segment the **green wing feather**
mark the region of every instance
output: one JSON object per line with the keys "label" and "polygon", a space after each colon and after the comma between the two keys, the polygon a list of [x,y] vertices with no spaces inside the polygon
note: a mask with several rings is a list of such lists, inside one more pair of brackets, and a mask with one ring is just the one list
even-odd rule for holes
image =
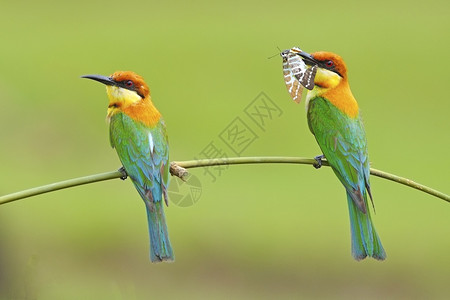
{"label": "green wing feather", "polygon": [[134,120],[123,113],[118,113],[111,117],[110,124],[110,141],[113,148],[115,148],[122,164],[145,203],[147,209],[151,247],[151,261],[173,260],[173,254],[168,235],[163,206],[163,196],[167,205],[168,203],[167,191],[169,178],[169,156],[168,139],[164,122],[161,118],[155,127],[151,128],[140,122]]}
{"label": "green wing feather", "polygon": [[370,191],[369,175],[370,171],[368,156],[368,151],[364,128],[362,123],[359,117],[354,119],[347,116],[325,99],[319,97],[310,101],[308,112],[308,124],[311,131],[314,135],[323,153],[329,162],[335,173],[346,189],[351,195],[356,204],[362,211],[366,211],[366,204],[362,199],[362,195],[366,189]]}
{"label": "green wing feather", "polygon": [[[122,163],[130,178],[140,186],[146,188],[153,188],[156,183],[167,188],[168,184],[169,167],[168,160],[169,153],[168,146],[168,140],[164,122],[162,119],[155,127],[150,128],[140,122],[134,120],[122,113],[118,113],[111,118],[110,129],[110,138],[111,146],[115,148]],[[151,144],[154,146],[151,150]],[[150,140],[151,135],[152,142]]]}
{"label": "green wing feather", "polygon": [[352,238],[352,252],[355,259],[359,260],[364,258],[368,255],[380,260],[384,259],[386,255],[372,222],[367,202],[367,193],[371,197],[369,178],[370,170],[367,145],[364,128],[360,117],[352,118],[346,115],[324,98],[318,97],[310,100],[308,110],[308,124],[328,162],[337,176],[344,186],[347,192]]}

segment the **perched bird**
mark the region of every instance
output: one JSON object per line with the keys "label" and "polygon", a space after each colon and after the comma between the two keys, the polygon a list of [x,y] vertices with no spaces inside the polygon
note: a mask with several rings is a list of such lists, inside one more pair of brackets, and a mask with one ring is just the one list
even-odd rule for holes
{"label": "perched bird", "polygon": [[119,71],[114,73],[109,77],[98,75],[86,75],[81,77],[98,81],[106,85],[106,89],[109,100],[107,115],[110,127],[110,145],[115,148],[126,173],[131,179],[135,187],[144,201],[147,212],[150,241],[150,258],[152,262],[173,261],[174,257],[168,234],[163,206],[163,197],[167,206],[168,204],[167,190],[169,179],[169,149],[165,123],[161,115],[152,102],[149,88],[142,77],[130,71]]}
{"label": "perched bird", "polygon": [[298,54],[308,66],[318,67],[314,79],[314,87],[306,93],[306,102],[307,118],[309,127],[322,151],[323,155],[316,158],[320,167],[321,159],[324,155],[334,172],[346,189],[350,218],[352,242],[352,255],[358,261],[368,256],[380,260],[385,260],[386,254],[371,219],[368,202],[368,195],[373,203],[369,179],[370,171],[366,135],[360,115],[358,104],[351,91],[348,80],[346,64],[340,56],[329,52],[318,52],[309,54],[302,51]]}

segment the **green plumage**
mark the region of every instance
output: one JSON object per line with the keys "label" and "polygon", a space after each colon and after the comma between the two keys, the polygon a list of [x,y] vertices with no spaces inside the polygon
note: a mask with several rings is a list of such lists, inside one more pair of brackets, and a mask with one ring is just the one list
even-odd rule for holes
{"label": "green plumage", "polygon": [[151,128],[140,122],[134,120],[123,113],[117,113],[110,118],[110,141],[113,148],[115,148],[122,164],[145,203],[147,210],[151,249],[150,253],[151,261],[156,262],[174,259],[171,245],[169,240],[164,211],[164,204],[163,197],[167,205],[168,201],[167,192],[169,177],[169,155],[168,140],[165,125],[162,117],[155,126]]}
{"label": "green plumage", "polygon": [[365,132],[360,116],[353,118],[349,117],[323,97],[317,97],[310,100],[307,115],[309,128],[314,135],[324,155],[335,173],[346,189],[349,208],[352,239],[352,252],[355,259],[359,260],[369,256],[383,260],[386,255],[371,220],[368,202],[367,194],[371,195],[369,178],[370,170]]}

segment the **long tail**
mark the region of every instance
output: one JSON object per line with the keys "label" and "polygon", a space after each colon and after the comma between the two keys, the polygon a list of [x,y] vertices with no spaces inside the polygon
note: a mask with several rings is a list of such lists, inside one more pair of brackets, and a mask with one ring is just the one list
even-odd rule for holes
{"label": "long tail", "polygon": [[146,207],[150,240],[150,258],[152,262],[156,263],[165,261],[169,262],[174,261],[174,257],[172,247],[170,242],[165,218],[164,207],[163,192],[159,185],[154,185],[154,191],[142,187],[135,181],[133,181],[134,185],[144,201]]}
{"label": "long tail", "polygon": [[[347,197],[349,209],[352,241],[352,255],[357,260],[361,260],[367,257],[367,256],[372,257],[378,260],[383,260],[387,257],[384,249],[373,225],[370,214],[369,207],[367,206],[367,212],[365,213],[358,209],[348,192],[347,191]],[[367,205],[367,194],[364,191],[364,199]]]}
{"label": "long tail", "polygon": [[147,211],[148,223],[150,239],[150,258],[152,262],[174,261],[174,257],[172,247],[169,238],[168,233],[163,206],[164,206],[164,201],[151,202],[145,201]]}
{"label": "long tail", "polygon": [[145,206],[147,209],[148,229],[150,236],[150,258],[152,262],[172,261],[175,259],[173,255],[172,246],[169,239],[169,232],[167,231],[166,218],[164,214],[164,201],[152,202],[145,201]]}

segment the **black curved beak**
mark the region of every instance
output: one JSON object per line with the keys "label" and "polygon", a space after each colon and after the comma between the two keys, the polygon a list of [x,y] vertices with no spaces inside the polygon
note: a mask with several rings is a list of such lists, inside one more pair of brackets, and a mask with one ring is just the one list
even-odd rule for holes
{"label": "black curved beak", "polygon": [[319,63],[319,62],[315,60],[313,56],[310,54],[302,51],[296,55],[299,55],[304,61],[307,65],[311,65],[311,66],[320,64]]}
{"label": "black curved beak", "polygon": [[111,85],[116,85],[116,82],[114,81],[109,77],[108,77],[101,75],[84,75],[80,77],[90,79],[103,83],[103,84],[113,86]]}

